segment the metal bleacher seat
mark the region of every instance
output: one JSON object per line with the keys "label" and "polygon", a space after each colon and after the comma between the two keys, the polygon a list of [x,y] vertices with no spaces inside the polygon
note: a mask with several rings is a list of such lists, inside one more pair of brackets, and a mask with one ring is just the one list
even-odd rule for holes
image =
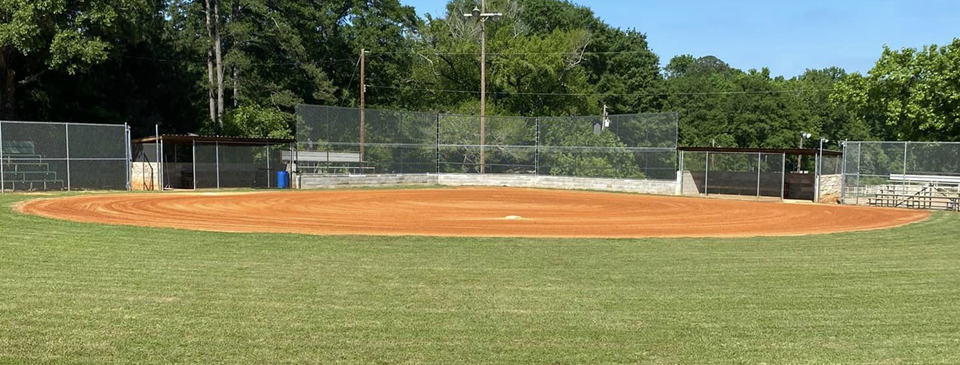
{"label": "metal bleacher seat", "polygon": [[43,155],[36,153],[35,142],[25,141],[4,141],[2,147],[2,159],[0,163],[3,167],[3,186],[5,190],[21,191],[61,189],[64,187],[64,181],[51,168],[49,160],[45,161]]}

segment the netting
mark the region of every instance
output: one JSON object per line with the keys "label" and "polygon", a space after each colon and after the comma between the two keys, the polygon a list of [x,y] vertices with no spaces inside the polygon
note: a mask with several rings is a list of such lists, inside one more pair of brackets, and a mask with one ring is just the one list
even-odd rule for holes
{"label": "netting", "polygon": [[367,109],[363,114],[363,131],[361,144],[361,114],[360,109],[305,105],[297,107],[298,169],[308,173],[489,173],[649,179],[676,179],[677,115],[672,113],[584,117],[551,117],[547,118],[491,116],[482,119],[477,116],[392,111]]}
{"label": "netting", "polygon": [[683,151],[681,190],[683,195],[733,195],[737,196],[782,198],[784,193],[784,179],[785,155],[780,153],[748,153]]}
{"label": "netting", "polygon": [[844,149],[842,200],[846,204],[865,204],[883,206],[941,208],[957,210],[960,205],[960,143],[950,142],[846,142]]}
{"label": "netting", "polygon": [[121,190],[127,188],[129,179],[128,150],[129,146],[127,128],[123,125],[105,125],[0,121],[0,190],[26,191],[37,190]]}

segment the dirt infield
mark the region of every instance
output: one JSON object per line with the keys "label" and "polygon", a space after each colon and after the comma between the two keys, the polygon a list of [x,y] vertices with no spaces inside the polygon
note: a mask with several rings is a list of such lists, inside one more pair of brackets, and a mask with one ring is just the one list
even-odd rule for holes
{"label": "dirt infield", "polygon": [[245,193],[200,193],[93,195],[28,201],[18,207],[22,212],[71,221],[229,232],[265,232],[331,235],[405,235],[495,237],[598,237],[621,238],[650,237],[734,237],[799,235],[888,228],[922,220],[929,216],[929,212],[892,209],[752,202],[591,192],[501,188],[462,188],[457,189],[312,191]]}

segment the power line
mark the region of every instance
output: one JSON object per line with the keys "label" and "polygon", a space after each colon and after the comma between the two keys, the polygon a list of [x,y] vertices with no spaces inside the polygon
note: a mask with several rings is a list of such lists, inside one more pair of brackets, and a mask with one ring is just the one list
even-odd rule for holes
{"label": "power line", "polygon": [[[796,90],[780,90],[758,91],[729,91],[707,92],[684,92],[662,93],[547,93],[525,92],[488,92],[488,94],[509,95],[538,96],[668,96],[679,95],[683,96],[704,95],[737,95],[795,93],[805,93],[832,92],[834,89],[800,89]],[[479,91],[471,90],[431,89],[421,88],[410,88],[390,86],[383,86],[367,85],[368,88],[419,91],[441,93],[479,94]]]}
{"label": "power line", "polygon": [[[356,59],[350,58],[348,59],[335,59],[323,60],[319,62],[316,61],[302,62],[293,61],[289,62],[274,62],[250,63],[251,66],[273,66],[296,65],[307,63],[308,64],[329,63],[338,62],[353,61]],[[131,59],[152,61],[170,63],[183,63],[204,64],[208,61],[188,60],[181,60],[158,58],[130,56],[123,56],[123,58]]]}
{"label": "power line", "polygon": [[[502,56],[521,55],[607,55],[630,54],[653,53],[650,51],[585,51],[583,52],[574,51],[570,52],[487,52],[487,55],[498,55]],[[420,55],[424,56],[435,55],[458,55],[479,56],[480,52],[429,52],[407,51],[395,51],[391,52],[371,52],[371,54],[392,55],[404,54],[409,55]]]}

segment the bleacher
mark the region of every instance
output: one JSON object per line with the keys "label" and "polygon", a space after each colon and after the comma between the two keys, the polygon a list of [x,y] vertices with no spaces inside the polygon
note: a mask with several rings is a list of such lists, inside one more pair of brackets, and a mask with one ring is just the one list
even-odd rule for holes
{"label": "bleacher", "polygon": [[868,197],[868,204],[872,206],[956,211],[960,211],[960,177],[924,175],[889,175],[891,183],[872,187],[867,193]]}
{"label": "bleacher", "polygon": [[371,166],[366,166],[359,153],[349,152],[318,152],[296,151],[282,151],[282,160],[288,162],[293,162],[300,173],[317,174],[350,175],[376,174],[375,168]]}
{"label": "bleacher", "polygon": [[55,171],[51,168],[51,161],[36,152],[35,143],[26,141],[4,141],[2,145],[2,158],[0,162],[2,166],[3,190],[20,191],[53,190],[62,190],[65,186],[64,179]]}

